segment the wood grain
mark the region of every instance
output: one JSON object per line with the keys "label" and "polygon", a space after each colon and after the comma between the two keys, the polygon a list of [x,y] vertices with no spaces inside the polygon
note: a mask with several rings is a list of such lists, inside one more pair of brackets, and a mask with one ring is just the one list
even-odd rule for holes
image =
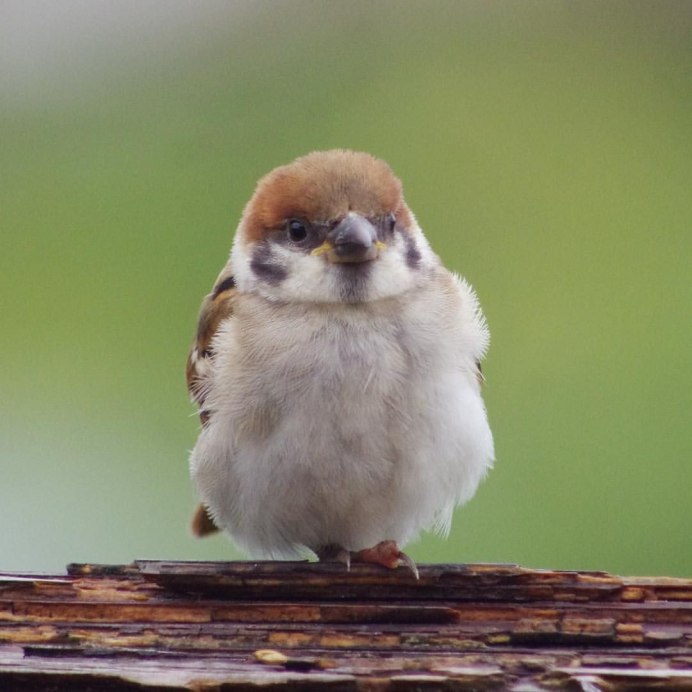
{"label": "wood grain", "polygon": [[692,580],[665,578],[621,578],[606,573],[533,570],[511,565],[422,565],[418,582],[404,569],[389,571],[366,565],[354,565],[349,572],[342,565],[299,562],[179,562],[141,561],[126,566],[71,564],[64,575],[0,574],[0,690],[176,690],[241,689],[270,685],[283,689],[365,690],[508,689],[644,690],[655,689],[692,690]]}

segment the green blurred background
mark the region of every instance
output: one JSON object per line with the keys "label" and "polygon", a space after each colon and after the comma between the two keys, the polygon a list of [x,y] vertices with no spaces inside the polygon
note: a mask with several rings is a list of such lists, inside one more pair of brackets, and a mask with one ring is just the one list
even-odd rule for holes
{"label": "green blurred background", "polygon": [[497,465],[472,502],[458,513],[448,541],[426,535],[408,551],[419,561],[502,561],[537,567],[602,569],[629,574],[692,575],[692,359],[690,353],[692,293],[692,4],[688,2],[493,2],[285,2],[9,0],[0,5],[0,281],[2,290],[0,333],[0,570],[57,570],[72,561],[126,562],[135,558],[224,559],[240,557],[222,536],[200,543],[186,533],[194,500],[186,464],[199,427],[186,395],[182,370],[200,302],[225,260],[241,210],[260,174],[311,150],[342,146],[371,152],[389,161],[404,183],[409,204],[445,263],[468,278],[477,290],[492,329],[485,396],[496,441]]}

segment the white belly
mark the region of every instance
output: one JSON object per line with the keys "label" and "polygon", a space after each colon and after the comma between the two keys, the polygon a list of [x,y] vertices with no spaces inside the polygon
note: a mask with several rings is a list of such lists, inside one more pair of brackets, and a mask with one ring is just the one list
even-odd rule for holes
{"label": "white belly", "polygon": [[427,330],[415,325],[415,340],[401,325],[411,321],[388,318],[391,308],[378,315],[349,307],[337,321],[318,312],[304,314],[298,330],[295,315],[258,315],[256,305],[245,315],[241,311],[220,334],[214,388],[209,397],[215,412],[192,453],[191,468],[202,499],[218,522],[243,549],[256,556],[285,556],[335,543],[351,551],[373,546],[381,540],[392,539],[403,545],[426,527],[447,530],[454,506],[471,498],[493,459],[492,441],[483,404],[470,365],[472,358],[460,357],[458,338],[440,338],[441,325],[433,323],[435,316],[417,315],[419,320],[432,322]]}

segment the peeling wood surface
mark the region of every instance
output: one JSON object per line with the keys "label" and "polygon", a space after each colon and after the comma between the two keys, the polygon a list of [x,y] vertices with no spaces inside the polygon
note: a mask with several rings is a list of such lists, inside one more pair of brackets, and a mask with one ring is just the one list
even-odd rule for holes
{"label": "peeling wood surface", "polygon": [[299,690],[405,690],[506,689],[526,692],[545,689],[598,690],[692,690],[692,580],[665,578],[622,578],[599,572],[562,572],[526,569],[512,565],[421,565],[419,582],[406,569],[391,571],[355,564],[349,573],[340,565],[293,562],[168,562],[140,561],[127,566],[70,565],[65,575],[0,574],[0,690],[223,690],[270,686]]}

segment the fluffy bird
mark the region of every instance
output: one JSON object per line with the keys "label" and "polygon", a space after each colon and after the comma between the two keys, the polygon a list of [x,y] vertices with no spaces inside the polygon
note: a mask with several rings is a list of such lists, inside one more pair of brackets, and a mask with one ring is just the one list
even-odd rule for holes
{"label": "fluffy bird", "polygon": [[481,362],[490,338],[477,298],[468,283],[443,267],[404,200],[401,183],[386,163],[366,153],[334,150],[310,153],[263,176],[242,215],[228,261],[202,305],[195,340],[187,362],[188,388],[201,413],[202,429],[191,457],[191,475],[201,500],[191,528],[198,536],[223,528],[243,551],[255,557],[290,558],[312,551],[319,559],[373,562],[393,568],[402,563],[416,567],[401,549],[424,529],[448,533],[454,508],[470,499],[493,462],[493,441],[481,395]]}

